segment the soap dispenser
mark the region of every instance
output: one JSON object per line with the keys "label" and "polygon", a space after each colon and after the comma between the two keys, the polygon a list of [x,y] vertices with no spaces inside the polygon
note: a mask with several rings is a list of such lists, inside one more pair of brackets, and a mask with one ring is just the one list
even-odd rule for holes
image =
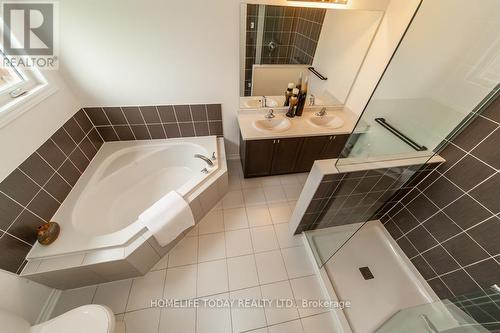
{"label": "soap dispenser", "polygon": [[286,114],[287,117],[291,118],[295,117],[295,112],[298,100],[298,96],[299,90],[296,88],[294,88],[292,92],[293,94],[291,98],[290,99],[289,105],[289,109],[287,113]]}

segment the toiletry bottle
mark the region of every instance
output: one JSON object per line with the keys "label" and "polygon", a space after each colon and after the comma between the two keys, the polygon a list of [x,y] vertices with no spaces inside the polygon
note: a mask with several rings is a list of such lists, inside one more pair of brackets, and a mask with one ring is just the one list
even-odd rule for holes
{"label": "toiletry bottle", "polygon": [[295,87],[292,91],[293,94],[291,98],[290,97],[289,109],[287,113],[286,114],[287,117],[291,118],[295,117],[295,112],[298,100],[297,94],[298,96],[299,90],[296,88]]}
{"label": "toiletry bottle", "polygon": [[301,72],[299,76],[298,82],[296,86],[296,88],[300,91],[302,87],[303,73]]}
{"label": "toiletry bottle", "polygon": [[302,116],[302,115],[305,105],[307,97],[308,83],[308,78],[306,77],[301,91],[299,92],[298,97],[296,112],[296,116]]}
{"label": "toiletry bottle", "polygon": [[292,92],[295,87],[295,84],[293,83],[289,83],[287,89],[285,93],[285,101],[284,106],[289,106],[290,100],[290,99],[292,96]]}

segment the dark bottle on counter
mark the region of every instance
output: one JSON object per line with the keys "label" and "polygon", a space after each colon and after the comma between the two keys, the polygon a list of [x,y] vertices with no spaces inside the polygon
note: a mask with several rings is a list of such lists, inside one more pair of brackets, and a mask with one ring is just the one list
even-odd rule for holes
{"label": "dark bottle on counter", "polygon": [[303,75],[302,71],[299,76],[298,83],[297,82],[296,87],[300,92],[302,88]]}
{"label": "dark bottle on counter", "polygon": [[285,95],[285,99],[284,106],[289,106],[290,104],[290,98],[292,97],[293,93],[293,89],[295,88],[295,84],[293,83],[289,83]]}
{"label": "dark bottle on counter", "polygon": [[299,90],[296,88],[294,88],[292,92],[293,94],[291,98],[290,99],[289,105],[289,109],[287,113],[286,114],[287,117],[291,118],[295,117],[296,108],[298,100],[297,94],[298,96]]}
{"label": "dark bottle on counter", "polygon": [[302,115],[305,105],[307,97],[308,83],[308,78],[306,78],[304,82],[304,84],[302,90],[299,92],[298,97],[297,105],[296,110],[295,112],[296,116],[302,116]]}

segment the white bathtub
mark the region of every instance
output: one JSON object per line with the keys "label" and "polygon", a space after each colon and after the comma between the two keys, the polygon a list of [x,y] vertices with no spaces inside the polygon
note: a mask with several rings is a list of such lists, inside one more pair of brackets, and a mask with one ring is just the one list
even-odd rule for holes
{"label": "white bathtub", "polygon": [[[217,137],[200,137],[145,141],[133,141],[105,143],[52,219],[61,224],[61,232],[57,241],[47,247],[36,243],[26,258],[29,260],[48,258],[61,255],[89,253],[98,249],[116,248],[125,245],[138,237],[143,237],[147,231],[138,220],[138,216],[168,192],[174,190],[184,197],[189,204],[195,199],[195,193],[219,171],[219,152]],[[215,153],[217,159],[213,161],[214,166],[209,169],[206,162],[194,157],[195,153],[210,157]],[[203,168],[208,168],[208,174],[201,172]]]}

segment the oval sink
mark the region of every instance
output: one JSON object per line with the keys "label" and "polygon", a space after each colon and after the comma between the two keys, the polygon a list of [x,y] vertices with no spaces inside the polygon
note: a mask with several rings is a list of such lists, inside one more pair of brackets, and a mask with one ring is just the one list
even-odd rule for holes
{"label": "oval sink", "polygon": [[[262,99],[260,98],[256,99],[248,99],[244,101],[244,105],[248,108],[261,108],[262,106]],[[273,100],[275,99],[268,98],[267,99],[266,103],[267,107],[277,107],[278,105],[277,101]]]}
{"label": "oval sink", "polygon": [[260,131],[265,132],[282,132],[288,130],[291,126],[292,125],[290,120],[285,118],[281,118],[283,119],[269,119],[255,120],[253,123],[254,128],[255,128]]}
{"label": "oval sink", "polygon": [[335,116],[331,116],[325,115],[327,116],[320,116],[312,117],[307,120],[310,124],[317,127],[328,128],[334,129],[342,127],[344,124],[344,120],[343,120],[339,117]]}

